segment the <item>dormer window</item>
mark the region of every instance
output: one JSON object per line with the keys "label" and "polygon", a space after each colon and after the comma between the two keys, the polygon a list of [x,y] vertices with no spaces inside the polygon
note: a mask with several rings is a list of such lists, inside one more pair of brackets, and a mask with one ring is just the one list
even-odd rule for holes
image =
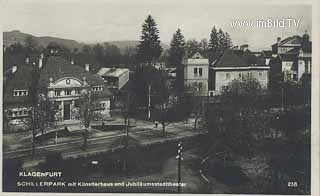
{"label": "dormer window", "polygon": [[99,86],[94,86],[96,87],[92,87],[92,91],[102,91],[103,89],[103,87]]}
{"label": "dormer window", "polygon": [[13,90],[13,96],[27,96],[28,94],[28,90]]}

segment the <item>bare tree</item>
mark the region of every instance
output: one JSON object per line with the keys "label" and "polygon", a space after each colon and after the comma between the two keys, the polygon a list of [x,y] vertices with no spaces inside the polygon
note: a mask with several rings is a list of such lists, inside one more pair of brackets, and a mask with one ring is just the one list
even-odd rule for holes
{"label": "bare tree", "polygon": [[82,90],[80,100],[80,117],[81,121],[85,128],[85,130],[83,134],[84,143],[83,144],[83,148],[86,149],[87,147],[87,142],[90,130],[90,125],[92,122],[94,120],[99,117],[98,111],[96,110],[99,110],[99,104],[97,101],[97,96],[91,92],[92,91],[88,88],[86,88]]}

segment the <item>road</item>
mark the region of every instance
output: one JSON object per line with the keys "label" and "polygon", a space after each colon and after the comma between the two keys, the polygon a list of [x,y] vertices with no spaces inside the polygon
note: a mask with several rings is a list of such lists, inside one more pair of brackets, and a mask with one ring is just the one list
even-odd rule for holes
{"label": "road", "polygon": [[[123,146],[120,144],[121,140],[127,134],[124,132],[115,131],[117,132],[107,132],[109,133],[103,132],[103,136],[99,136],[99,134],[95,134],[95,137],[89,138],[87,141],[87,146],[86,150],[82,150],[83,143],[83,139],[79,138],[75,141],[66,141],[61,143],[45,145],[41,146],[36,146],[35,150],[37,159],[43,159],[45,155],[51,152],[60,152],[64,158],[79,156],[85,156],[89,154],[94,154],[102,152],[112,151]],[[154,128],[153,125],[139,126],[140,127],[131,128],[129,135],[131,139],[137,141],[138,145],[147,145],[155,143],[163,143],[169,140],[176,140],[180,138],[188,137],[193,136],[199,134],[199,132],[195,132],[192,127],[193,123],[192,122],[187,124],[180,122],[178,123],[174,123],[166,126],[166,133],[164,136],[162,133],[162,127]],[[31,147],[26,148],[7,151],[4,152],[4,158],[15,158],[30,159],[32,151]],[[92,129],[91,131],[100,132],[102,131]]]}

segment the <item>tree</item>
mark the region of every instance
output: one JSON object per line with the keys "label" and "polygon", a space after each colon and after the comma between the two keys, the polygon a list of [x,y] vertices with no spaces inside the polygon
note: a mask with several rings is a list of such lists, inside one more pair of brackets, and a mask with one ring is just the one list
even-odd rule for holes
{"label": "tree", "polygon": [[200,53],[204,55],[204,57],[207,57],[208,56],[207,52],[208,54],[208,43],[207,39],[202,39],[199,44],[200,52]]}
{"label": "tree", "polygon": [[85,128],[85,130],[83,133],[83,137],[84,141],[83,145],[83,149],[86,149],[87,147],[87,142],[89,134],[90,130],[89,132],[91,122],[97,117],[96,108],[96,102],[97,98],[95,94],[91,93],[91,89],[90,91],[89,88],[86,88],[81,91],[81,96],[79,100],[80,102],[80,117],[81,121]]}
{"label": "tree", "polygon": [[226,103],[228,103],[232,105],[235,111],[236,113],[237,111],[240,115],[243,113],[247,113],[256,109],[260,108],[260,107],[262,103],[262,96],[264,93],[264,91],[261,86],[259,81],[251,76],[245,76],[244,78],[240,79],[236,79],[230,82],[223,90],[221,95],[221,99]]}
{"label": "tree", "polygon": [[187,56],[192,55],[197,52],[199,52],[199,44],[197,40],[195,39],[190,39],[192,40],[188,40],[186,43],[186,48]]}
{"label": "tree", "polygon": [[169,64],[172,66],[176,67],[176,75],[177,73],[175,84],[176,89],[179,91],[183,90],[183,67],[182,62],[185,52],[185,40],[183,35],[180,29],[177,29],[177,30],[174,34],[170,44],[169,55]]}
{"label": "tree", "polygon": [[157,28],[157,25],[155,21],[152,17],[151,15],[148,15],[143,25],[142,26],[142,33],[140,42],[138,46],[137,58],[140,63],[145,63],[149,64],[154,62],[157,61],[161,54],[162,50],[162,48],[160,44],[159,31]]}
{"label": "tree", "polygon": [[36,50],[38,46],[38,42],[34,39],[34,37],[30,35],[26,37],[25,40],[25,45],[28,49],[30,53],[31,52],[35,50],[35,48]]}
{"label": "tree", "polygon": [[214,26],[211,32],[210,37],[208,48],[209,56],[209,61],[211,62],[215,59],[220,55],[222,54],[224,50],[232,47],[232,41],[230,36],[227,32],[223,32],[222,29],[217,30]]}
{"label": "tree", "polygon": [[232,41],[230,36],[226,31],[224,35],[224,39],[223,48],[226,49],[231,48],[233,46]]}
{"label": "tree", "polygon": [[218,38],[217,30],[216,30],[215,26],[214,26],[211,32],[210,36],[209,45],[208,43],[208,48],[209,52],[213,53],[218,51],[219,47]]}
{"label": "tree", "polygon": [[210,136],[220,142],[218,145],[220,149],[243,154],[249,155],[254,151],[254,147],[257,143],[255,138],[257,130],[260,128],[263,118],[258,115],[262,111],[263,107],[262,97],[264,92],[259,83],[255,78],[248,76],[241,80],[237,79],[230,82],[224,90],[219,98],[220,102],[215,104],[217,107],[210,109],[206,114],[206,119]]}

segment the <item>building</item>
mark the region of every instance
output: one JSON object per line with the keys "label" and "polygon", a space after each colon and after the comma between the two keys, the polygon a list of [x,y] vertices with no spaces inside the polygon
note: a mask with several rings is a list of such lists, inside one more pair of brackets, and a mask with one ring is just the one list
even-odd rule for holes
{"label": "building", "polygon": [[201,95],[206,96],[208,92],[208,88],[209,70],[209,61],[208,59],[203,57],[199,52],[196,53],[189,58],[185,58],[183,59],[184,71],[184,87],[189,90],[191,89],[196,91],[197,92]]}
{"label": "building", "polygon": [[238,50],[230,49],[225,50],[222,55],[212,62],[210,66],[210,83],[209,96],[213,96],[218,95],[226,88],[227,88],[231,81],[238,79],[242,80],[247,77],[252,77],[258,80],[263,88],[268,88],[268,75],[269,67],[265,65],[265,63],[260,61],[250,50],[241,48],[243,49]]}
{"label": "building", "polygon": [[270,64],[274,74],[278,73],[282,75],[282,81],[288,81],[297,82],[301,80],[302,76],[305,74],[311,74],[312,56],[312,43],[309,39],[309,36],[306,31],[302,37],[297,35],[281,40],[281,38],[278,38],[276,43],[271,46],[272,50],[273,60],[271,64]]}
{"label": "building", "polygon": [[101,68],[98,72],[97,74],[103,78],[105,83],[107,87],[111,89],[115,89],[119,90],[121,89],[128,83],[129,79],[130,72],[129,69],[123,68]]}
{"label": "building", "polygon": [[[94,103],[95,113],[100,115],[101,119],[109,118],[110,114],[110,98],[112,95],[104,83],[104,81],[100,76],[89,72],[89,65],[87,64],[85,68],[79,65],[76,65],[69,61],[59,56],[50,56],[46,59],[43,55],[39,55],[38,63],[30,62],[27,56],[25,63],[20,65],[13,65],[11,71],[6,80],[6,86],[4,90],[4,115],[8,120],[8,124],[26,119],[30,119],[33,106],[31,98],[32,95],[31,90],[34,82],[36,81],[39,85],[39,93],[37,96],[41,95],[51,102],[55,109],[55,120],[62,124],[68,121],[80,120],[80,101],[84,93],[90,93]],[[36,78],[35,72],[39,74]]]}
{"label": "building", "polygon": [[89,73],[89,64],[87,64],[83,67],[73,64],[65,59],[61,57],[57,56],[53,56],[48,58],[46,65],[40,72],[40,84],[46,87],[48,94],[48,98],[52,100],[55,104],[60,112],[57,116],[63,121],[68,120],[74,120],[79,119],[79,110],[80,106],[79,99],[85,90],[92,94],[96,96],[95,97],[97,104],[96,109],[100,111],[98,112],[106,118],[110,117],[110,98],[112,95],[106,86],[105,88],[103,79],[99,76],[95,74]]}

